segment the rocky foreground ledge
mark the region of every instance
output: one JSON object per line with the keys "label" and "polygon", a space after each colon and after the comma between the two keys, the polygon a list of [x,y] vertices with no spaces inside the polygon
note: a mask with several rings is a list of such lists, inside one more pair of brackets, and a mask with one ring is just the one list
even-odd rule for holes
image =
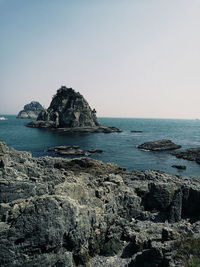
{"label": "rocky foreground ledge", "polygon": [[[113,163],[106,163],[86,158],[73,159],[53,158],[49,157],[33,158],[30,153],[17,151],[8,147],[0,141],[0,266],[12,267],[17,266],[63,266],[67,267],[84,266],[90,267],[107,266],[172,266],[184,266],[193,259],[199,261],[195,257],[199,250],[191,250],[189,246],[198,246],[200,238],[200,179],[187,179],[153,170],[128,172]],[[184,243],[187,248],[185,254]]]}

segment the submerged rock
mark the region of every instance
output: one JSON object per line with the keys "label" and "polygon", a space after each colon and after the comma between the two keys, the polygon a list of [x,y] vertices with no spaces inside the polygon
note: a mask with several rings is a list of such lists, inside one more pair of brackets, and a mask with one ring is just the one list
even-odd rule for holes
{"label": "submerged rock", "polygon": [[58,91],[57,89],[57,94],[54,96],[48,109],[41,112],[38,117],[37,120],[27,124],[27,126],[31,127],[42,128],[54,128],[59,129],[63,131],[71,133],[74,132],[82,132],[86,133],[95,132],[102,132],[106,133],[115,132],[120,132],[120,130],[114,127],[101,126],[97,120],[96,113],[96,109],[91,109],[89,105],[82,95],[78,92],[75,92],[72,88],[68,88],[63,85]]}
{"label": "submerged rock", "polygon": [[88,155],[96,153],[102,153],[103,151],[104,150],[97,149],[83,150],[78,146],[54,146],[56,147],[51,147],[46,151],[51,152],[53,152],[59,155],[80,156]]}
{"label": "submerged rock", "polygon": [[171,153],[173,155],[177,157],[178,158],[186,159],[187,160],[192,161],[196,161],[196,163],[200,164],[200,148],[188,148],[190,149],[181,150]]}
{"label": "submerged rock", "polygon": [[94,267],[107,266],[147,266],[151,267],[158,266],[185,266],[183,259],[176,260],[174,242],[181,240],[181,236],[195,237],[199,235],[200,229],[200,179],[183,179],[177,176],[158,171],[149,170],[128,172],[115,164],[103,162],[87,158],[78,158],[74,159],[43,157],[39,158],[33,158],[30,153],[17,151],[7,147],[4,143],[0,143],[0,151],[3,156],[7,155],[7,163],[0,171],[0,266],[4,267],[31,266],[63,266],[67,267],[88,266]]}
{"label": "submerged rock", "polygon": [[173,168],[181,169],[182,170],[186,170],[186,166],[184,165],[172,165]]}
{"label": "submerged rock", "polygon": [[46,151],[50,152],[54,152],[59,155],[77,155],[82,156],[86,154],[86,152],[79,148],[81,147],[77,146],[54,146],[56,147],[51,147]]}
{"label": "submerged rock", "polygon": [[18,118],[31,118],[36,119],[38,116],[40,112],[44,111],[44,109],[40,103],[35,101],[32,101],[32,102],[24,106],[24,109],[20,111],[17,117]]}
{"label": "submerged rock", "polygon": [[159,151],[172,150],[176,149],[181,148],[181,146],[174,143],[170,140],[162,139],[164,140],[158,140],[144,143],[138,146],[139,149],[155,151]]}
{"label": "submerged rock", "polygon": [[143,133],[143,131],[139,130],[132,130],[129,132],[134,133]]}

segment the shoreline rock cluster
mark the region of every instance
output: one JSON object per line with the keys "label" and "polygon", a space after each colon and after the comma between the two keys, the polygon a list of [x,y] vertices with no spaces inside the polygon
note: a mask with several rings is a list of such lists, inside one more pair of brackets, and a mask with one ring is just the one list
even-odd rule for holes
{"label": "shoreline rock cluster", "polygon": [[24,109],[20,111],[18,115],[17,114],[17,118],[25,119],[29,118],[28,119],[32,118],[33,119],[37,119],[38,115],[43,111],[44,111],[44,109],[42,105],[38,102],[36,101],[32,101],[32,102],[24,106]]}
{"label": "shoreline rock cluster", "polygon": [[39,128],[57,129],[64,132],[69,133],[79,133],[77,132],[84,133],[99,133],[103,132],[104,133],[120,132],[122,131],[115,127],[101,126],[98,121],[96,115],[96,110],[91,108],[83,96],[79,92],[75,92],[72,88],[68,88],[63,85],[57,92],[53,98],[48,109],[41,112],[38,116],[37,120],[27,124],[28,127]]}
{"label": "shoreline rock cluster", "polygon": [[62,266],[67,267],[86,266],[90,267],[107,266],[147,266],[151,267],[158,266],[182,266],[186,264],[177,252],[175,243],[181,240],[184,235],[194,239],[200,237],[200,178],[186,179],[159,171],[148,170],[127,172],[121,167],[113,163],[105,163],[87,158],[68,159],[47,157],[35,158],[28,152],[21,152],[7,147],[4,143],[0,142],[0,155],[1,159],[0,174],[0,265],[4,267],[23,266]]}

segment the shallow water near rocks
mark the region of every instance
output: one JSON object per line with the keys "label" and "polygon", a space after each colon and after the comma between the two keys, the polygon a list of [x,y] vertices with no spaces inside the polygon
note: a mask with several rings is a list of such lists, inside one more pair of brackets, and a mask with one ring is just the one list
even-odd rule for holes
{"label": "shallow water near rocks", "polygon": [[[74,134],[70,135],[42,129],[36,129],[23,126],[30,121],[29,119],[16,119],[16,116],[8,115],[3,115],[9,120],[0,121],[0,140],[5,142],[10,146],[16,149],[21,150],[30,151],[36,157],[47,155],[54,156],[54,154],[46,151],[50,146],[67,145],[77,145],[86,150],[94,148],[103,150],[103,153],[93,154],[89,157],[107,162],[114,162],[130,170],[138,169],[139,170],[152,169],[161,170],[166,172],[185,176],[200,177],[200,165],[194,162],[187,161],[182,159],[178,159],[170,154],[170,151],[160,152],[144,151],[137,149],[137,146],[145,142],[163,139],[171,139],[175,144],[180,144],[183,148],[200,147],[200,120],[157,119],[116,118],[97,118],[102,125],[114,126],[123,130],[123,133],[113,133],[107,134],[103,133],[81,134]],[[188,168],[185,170],[178,170],[171,167],[173,165],[184,165]],[[130,131],[143,131],[134,133]]]}

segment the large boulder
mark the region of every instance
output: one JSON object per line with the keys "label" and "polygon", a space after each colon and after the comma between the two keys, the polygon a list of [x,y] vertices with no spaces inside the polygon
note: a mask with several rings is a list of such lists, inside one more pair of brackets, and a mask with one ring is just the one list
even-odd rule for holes
{"label": "large boulder", "polygon": [[32,102],[24,106],[24,109],[20,111],[17,117],[18,118],[26,119],[27,118],[31,118],[36,119],[38,116],[40,112],[44,111],[44,109],[40,103],[35,101],[32,101]]}

